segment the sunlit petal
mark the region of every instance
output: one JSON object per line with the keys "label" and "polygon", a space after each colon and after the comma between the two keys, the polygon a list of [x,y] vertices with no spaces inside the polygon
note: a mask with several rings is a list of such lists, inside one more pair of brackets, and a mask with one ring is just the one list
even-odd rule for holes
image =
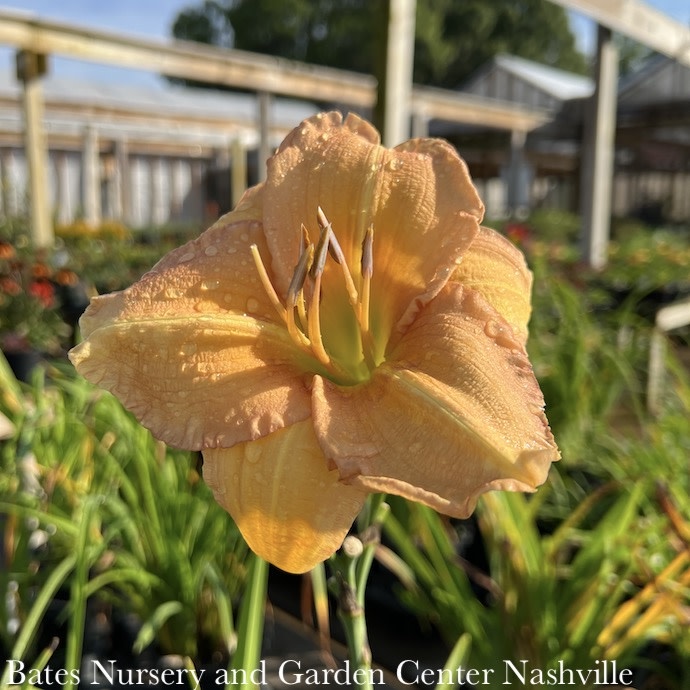
{"label": "sunlit petal", "polygon": [[[413,140],[392,150],[379,146],[377,133],[365,122],[351,114],[343,121],[339,113],[330,113],[307,120],[287,138],[270,162],[264,195],[264,225],[278,288],[285,293],[300,251],[300,225],[305,223],[314,241],[318,235],[316,208],[321,207],[331,223],[349,266],[357,273],[361,265],[362,245],[367,230],[373,226],[373,277],[371,285],[371,321],[375,342],[385,345],[392,330],[401,320],[405,326],[421,301],[436,293],[448,278],[452,269],[477,234],[483,208],[464,163],[449,144],[440,140]],[[345,303],[338,266],[330,264],[324,280],[326,296],[334,294],[338,305]],[[324,333],[338,332],[343,308],[324,309]]]}
{"label": "sunlit petal", "polygon": [[231,449],[216,449],[204,451],[203,477],[213,491],[217,501],[231,514],[252,550],[263,558],[286,571],[296,573],[305,572],[327,558],[339,548],[366,497],[365,492],[341,483],[337,471],[328,469],[322,452],[316,440],[311,422],[307,421],[290,426],[254,442],[240,444]]}
{"label": "sunlit petal", "polygon": [[531,301],[532,274],[527,267],[523,254],[509,240],[490,228],[483,227],[455,270],[451,279],[479,291],[484,297],[511,325],[516,335],[526,342],[531,311]]}
{"label": "sunlit petal", "polygon": [[450,283],[419,315],[391,356],[391,360],[377,370],[369,383],[347,389],[316,377],[313,392],[315,430],[326,455],[334,461],[344,480],[356,486],[398,494],[426,504],[451,516],[466,517],[473,509],[479,494],[490,489],[531,491],[545,480],[550,463],[559,457],[543,411],[543,399],[522,345],[506,322],[477,292]]}
{"label": "sunlit petal", "polygon": [[156,436],[172,445],[190,449],[224,446],[253,439],[310,416],[309,394],[304,383],[298,353],[259,282],[248,246],[255,241],[265,250],[260,223],[246,221],[229,225],[217,224],[197,239],[171,253],[140,281],[124,291],[95,298],[80,323],[85,340],[69,354],[79,372],[93,382],[114,393]]}

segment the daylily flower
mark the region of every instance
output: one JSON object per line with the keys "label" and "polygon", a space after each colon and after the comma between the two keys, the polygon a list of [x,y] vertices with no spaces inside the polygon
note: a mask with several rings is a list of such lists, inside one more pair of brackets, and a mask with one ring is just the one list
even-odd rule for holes
{"label": "daylily flower", "polygon": [[493,489],[530,491],[543,482],[558,452],[543,411],[543,399],[525,352],[530,305],[531,276],[518,249],[496,232],[479,226],[484,210],[464,163],[446,141],[417,138],[390,150],[380,146],[377,130],[357,116],[317,115],[294,129],[269,161],[267,180],[247,192],[237,207],[195,240],[165,256],[142,280],[122,292],[95,298],[80,322],[85,340],[70,355],[82,375],[114,393],[154,435],[174,446],[204,451],[204,477],[256,553],[288,572],[303,572],[336,551],[370,492],[388,492],[421,502],[451,516],[468,517],[481,493]]}

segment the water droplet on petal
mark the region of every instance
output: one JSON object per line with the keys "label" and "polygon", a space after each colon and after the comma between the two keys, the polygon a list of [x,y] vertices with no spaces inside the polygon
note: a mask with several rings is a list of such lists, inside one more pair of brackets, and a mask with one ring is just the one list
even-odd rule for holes
{"label": "water droplet on petal", "polygon": [[201,283],[200,288],[204,291],[217,289],[220,285],[220,281],[216,280],[206,280]]}
{"label": "water droplet on petal", "polygon": [[195,256],[195,252],[190,250],[180,257],[179,260],[180,263],[191,261]]}
{"label": "water droplet on petal", "polygon": [[254,298],[249,298],[246,303],[246,308],[247,312],[255,312],[258,310],[259,306],[259,301]]}
{"label": "water droplet on petal", "polygon": [[505,330],[503,326],[499,323],[493,320],[489,320],[485,325],[484,330],[486,335],[491,338],[495,339],[501,335]]}
{"label": "water droplet on petal", "polygon": [[404,165],[403,161],[397,158],[392,158],[387,164],[387,169],[391,171],[397,171],[401,169]]}
{"label": "water droplet on petal", "polygon": [[215,256],[218,252],[218,251],[217,247],[213,246],[208,246],[205,250],[205,254],[210,257]]}

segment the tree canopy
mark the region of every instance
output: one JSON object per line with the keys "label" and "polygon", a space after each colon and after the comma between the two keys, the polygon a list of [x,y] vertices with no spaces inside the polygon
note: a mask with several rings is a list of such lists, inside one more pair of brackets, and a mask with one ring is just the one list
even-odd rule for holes
{"label": "tree canopy", "polygon": [[[176,18],[172,30],[174,37],[292,59],[309,63],[369,73],[375,72],[377,53],[385,27],[381,20],[381,0],[205,0],[203,4],[183,10]],[[415,83],[450,88],[456,87],[493,56],[502,53],[509,53],[581,74],[586,71],[587,59],[578,51],[565,10],[546,0],[417,0],[414,76]]]}

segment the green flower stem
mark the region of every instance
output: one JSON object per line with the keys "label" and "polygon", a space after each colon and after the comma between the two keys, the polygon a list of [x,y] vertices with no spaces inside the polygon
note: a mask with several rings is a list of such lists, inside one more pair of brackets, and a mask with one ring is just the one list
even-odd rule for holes
{"label": "green flower stem", "polygon": [[369,646],[365,613],[365,600],[366,584],[380,536],[381,527],[388,513],[389,508],[385,501],[385,495],[377,494],[370,497],[358,520],[359,537],[351,536],[347,537],[340,551],[331,560],[330,564],[334,574],[333,582],[338,604],[338,616],[344,628],[352,677],[357,686],[368,690],[372,690],[371,653]]}
{"label": "green flower stem", "polygon": [[[232,659],[231,670],[239,671],[244,669],[245,677],[249,680],[253,671],[258,668],[261,652],[268,577],[268,563],[257,556],[252,556],[253,561],[250,567],[247,582],[247,587],[240,611],[238,626],[238,645]],[[255,690],[256,686],[250,682],[240,684],[241,690]]]}

